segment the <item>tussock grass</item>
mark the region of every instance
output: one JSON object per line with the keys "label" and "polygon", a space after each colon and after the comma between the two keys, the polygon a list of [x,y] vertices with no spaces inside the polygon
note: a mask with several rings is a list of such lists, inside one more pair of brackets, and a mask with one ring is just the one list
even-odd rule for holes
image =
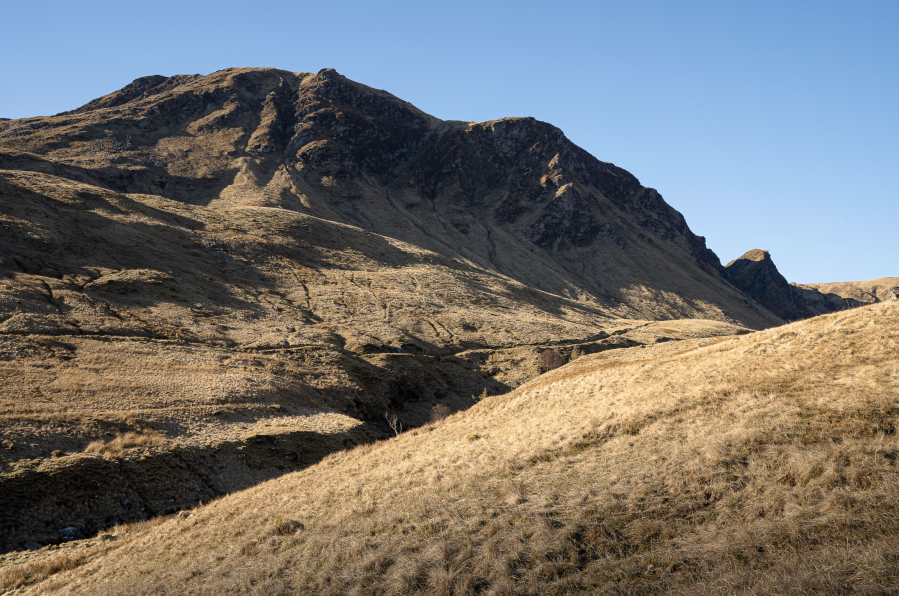
{"label": "tussock grass", "polygon": [[899,593],[899,304],[889,303],[821,317],[679,353],[645,350],[582,357],[506,395],[487,398],[469,410],[387,441],[332,455],[319,464],[202,507],[185,520],[172,520],[129,535],[111,553],[41,583],[41,593],[104,594],[580,594],[589,593],[638,594]]}
{"label": "tussock grass", "polygon": [[152,430],[148,430],[140,433],[128,432],[109,441],[97,440],[88,444],[85,449],[85,453],[90,453],[101,454],[114,457],[124,455],[127,449],[138,447],[162,447],[166,446],[167,442],[165,438],[157,432]]}
{"label": "tussock grass", "polygon": [[85,559],[84,555],[72,556],[64,554],[15,565],[11,565],[0,568],[0,593],[5,593],[33,584],[38,583],[59,572],[73,569],[84,563]]}

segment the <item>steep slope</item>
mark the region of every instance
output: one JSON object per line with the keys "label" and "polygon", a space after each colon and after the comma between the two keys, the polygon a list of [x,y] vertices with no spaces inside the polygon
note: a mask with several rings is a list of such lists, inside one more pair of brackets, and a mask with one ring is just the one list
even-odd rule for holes
{"label": "steep slope", "polygon": [[16,558],[0,575],[6,586],[33,583],[24,593],[59,594],[278,593],[341,594],[490,593],[501,594],[668,593],[738,594],[779,593],[894,593],[899,590],[897,500],[899,353],[899,302],[890,302],[820,317],[739,338],[620,350],[584,357],[504,395],[491,398],[443,422],[401,435],[398,439],[333,455],[320,464],[202,507],[187,515],[120,531],[102,540]]}
{"label": "steep slope", "polygon": [[778,271],[768,251],[753,249],[727,264],[724,269],[724,278],[755,301],[785,320],[793,321],[813,316],[813,312],[810,308],[804,295],[791,285],[787,281]]}
{"label": "steep slope", "polygon": [[899,290],[899,278],[888,278],[859,282],[845,282],[822,284],[805,284],[789,283],[778,271],[768,251],[754,249],[725,265],[723,272],[724,278],[756,302],[785,320],[792,321],[884,301]]}
{"label": "steep slope", "polygon": [[443,122],[386,93],[350,81],[328,68],[314,75],[267,69],[229,69],[206,76],[144,77],[123,89],[63,115],[0,123],[0,167],[44,172],[122,192],[148,194],[223,210],[246,206],[277,208],[359,227],[509,277],[528,286],[577,301],[615,317],[646,319],[697,317],[730,321],[757,329],[780,322],[769,313],[757,313],[742,303],[745,298],[720,279],[718,259],[655,190],[642,187],[629,172],[597,160],[570,142],[556,127],[526,117],[483,123]]}

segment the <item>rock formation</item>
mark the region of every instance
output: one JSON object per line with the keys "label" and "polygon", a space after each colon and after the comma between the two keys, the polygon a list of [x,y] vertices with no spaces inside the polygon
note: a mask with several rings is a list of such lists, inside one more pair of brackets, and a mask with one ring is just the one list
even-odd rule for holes
{"label": "rock formation", "polygon": [[767,250],[753,249],[727,264],[724,269],[724,277],[731,283],[754,300],[787,321],[793,321],[814,316],[806,300],[778,271]]}
{"label": "rock formation", "polygon": [[899,278],[884,278],[870,281],[815,284],[805,284],[789,283],[778,271],[768,251],[754,249],[724,266],[724,277],[753,300],[787,321],[793,321],[831,312],[884,301],[889,298],[890,289],[899,282]]}

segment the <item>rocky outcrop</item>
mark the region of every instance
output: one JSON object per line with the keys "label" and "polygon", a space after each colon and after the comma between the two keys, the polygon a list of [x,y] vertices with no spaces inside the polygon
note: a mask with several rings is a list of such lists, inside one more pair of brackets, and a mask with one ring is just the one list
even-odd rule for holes
{"label": "rocky outcrop", "polygon": [[779,273],[768,251],[753,249],[724,266],[724,278],[755,301],[785,320],[793,321],[816,315],[809,307],[807,300]]}
{"label": "rocky outcrop", "polygon": [[819,315],[889,300],[894,287],[899,286],[899,278],[883,278],[869,281],[814,284],[789,283],[778,271],[768,251],[754,249],[724,266],[724,278],[752,299],[787,321],[793,321]]}
{"label": "rocky outcrop", "polygon": [[80,114],[96,110],[121,106],[136,100],[147,98],[173,88],[195,77],[184,75],[173,77],[166,77],[158,75],[154,75],[139,78],[117,91],[96,99],[73,111],[64,112],[59,115],[74,114]]}

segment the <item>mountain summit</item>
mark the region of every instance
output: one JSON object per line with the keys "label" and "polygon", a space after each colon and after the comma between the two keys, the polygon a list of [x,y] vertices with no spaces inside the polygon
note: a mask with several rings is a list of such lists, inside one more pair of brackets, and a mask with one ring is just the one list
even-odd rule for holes
{"label": "mountain summit", "polygon": [[797,292],[778,271],[767,250],[753,249],[727,264],[724,270],[724,278],[758,302],[785,320],[790,321],[811,317],[812,313],[804,297]]}

